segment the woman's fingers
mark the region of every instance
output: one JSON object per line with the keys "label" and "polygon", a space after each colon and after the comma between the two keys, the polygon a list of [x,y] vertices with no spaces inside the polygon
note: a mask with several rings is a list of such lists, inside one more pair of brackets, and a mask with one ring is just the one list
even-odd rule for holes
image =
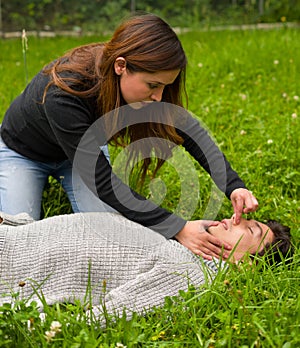
{"label": "woman's fingers", "polygon": [[247,213],[256,211],[258,207],[258,202],[254,195],[253,195],[251,191],[248,190],[243,188],[238,188],[240,189],[236,189],[232,192],[230,197],[234,211],[235,215],[235,223],[238,224],[240,223],[241,219],[243,213]]}
{"label": "woman's fingers", "polygon": [[210,221],[196,220],[198,221],[189,221],[185,226],[175,237],[180,243],[189,249],[195,254],[201,256],[206,259],[212,259],[212,257],[223,258],[227,258],[229,255],[229,251],[233,248],[229,244],[224,242],[208,233],[204,228],[214,225],[218,225],[220,222]]}

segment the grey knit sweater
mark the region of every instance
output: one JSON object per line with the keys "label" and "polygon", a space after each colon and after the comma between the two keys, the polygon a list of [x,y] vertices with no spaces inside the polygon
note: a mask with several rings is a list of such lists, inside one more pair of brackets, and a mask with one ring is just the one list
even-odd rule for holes
{"label": "grey knit sweater", "polygon": [[[141,314],[153,307],[163,305],[165,297],[178,295],[178,290],[187,290],[189,285],[199,286],[207,281],[217,269],[215,263],[201,260],[178,242],[166,239],[161,235],[151,230],[114,213],[82,213],[58,216],[33,222],[27,214],[20,214],[14,217],[0,212],[3,222],[0,226],[0,304],[12,301],[11,293],[18,292],[25,298],[31,297],[39,303],[38,297],[34,293],[32,285],[41,291],[49,304],[60,302],[71,302],[76,298],[84,303],[89,277],[91,286],[93,302],[93,313],[101,320],[102,307],[99,303],[104,303],[108,313],[120,314],[125,310],[129,319],[133,311]],[[25,286],[20,289],[19,282],[25,282]]]}

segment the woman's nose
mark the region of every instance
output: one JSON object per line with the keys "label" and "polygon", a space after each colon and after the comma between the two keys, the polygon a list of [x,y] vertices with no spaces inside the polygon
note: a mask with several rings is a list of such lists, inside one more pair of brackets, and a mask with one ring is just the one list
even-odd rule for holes
{"label": "woman's nose", "polygon": [[162,96],[164,88],[165,87],[160,87],[162,88],[158,88],[155,90],[156,91],[152,93],[151,98],[154,101],[160,102],[162,100]]}

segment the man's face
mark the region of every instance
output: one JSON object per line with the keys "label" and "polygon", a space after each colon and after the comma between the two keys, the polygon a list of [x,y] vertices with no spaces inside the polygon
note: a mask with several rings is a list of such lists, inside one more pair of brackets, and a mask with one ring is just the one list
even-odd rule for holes
{"label": "man's face", "polygon": [[229,243],[234,247],[237,243],[233,256],[235,260],[240,260],[246,253],[253,254],[262,250],[267,243],[272,243],[274,239],[274,234],[267,225],[264,224],[255,220],[250,220],[242,219],[239,225],[234,224],[234,219],[233,217],[230,219],[225,219],[220,222],[217,226],[211,226],[207,229],[209,233],[225,242]]}

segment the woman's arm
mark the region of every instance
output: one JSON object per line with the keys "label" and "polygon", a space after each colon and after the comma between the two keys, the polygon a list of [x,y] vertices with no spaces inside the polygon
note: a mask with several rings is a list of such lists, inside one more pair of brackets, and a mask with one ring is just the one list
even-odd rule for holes
{"label": "woman's arm", "polygon": [[183,137],[184,141],[183,145],[187,150],[210,175],[220,190],[225,193],[227,197],[231,200],[236,218],[236,223],[238,224],[243,213],[255,212],[258,207],[258,203],[254,195],[246,187],[244,183],[238,175],[232,168],[225,156],[220,150],[211,138],[208,133],[195,118],[187,115],[182,123],[182,127],[177,132]]}
{"label": "woman's arm", "polygon": [[83,180],[90,190],[103,201],[129,219],[154,230],[160,233],[167,238],[172,238],[184,227],[186,221],[178,216],[160,207],[137,193],[124,183],[120,179],[113,171],[111,166],[105,157],[100,151],[99,147],[107,142],[106,136],[104,132],[105,122],[101,118],[97,120],[92,113],[92,107],[88,105],[88,101],[76,97],[65,93],[59,93],[54,87],[49,89],[43,106],[55,138],[80,175]]}
{"label": "woman's arm", "polygon": [[225,193],[228,198],[229,198],[233,190],[237,188],[246,188],[245,184],[235,171],[234,171],[224,155],[209,135],[207,131],[200,125],[199,121],[191,116],[186,116],[184,126],[177,132],[183,137],[184,141],[183,145],[186,149],[199,163],[210,175],[221,191]]}

